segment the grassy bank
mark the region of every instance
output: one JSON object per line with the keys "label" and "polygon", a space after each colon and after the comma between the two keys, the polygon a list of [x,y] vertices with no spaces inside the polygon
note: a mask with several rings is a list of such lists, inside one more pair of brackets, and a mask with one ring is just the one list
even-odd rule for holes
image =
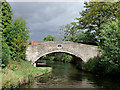
{"label": "grassy bank", "polygon": [[11,62],[4,70],[3,68],[3,72],[2,75],[3,73],[2,78],[2,88],[17,88],[21,85],[27,83],[34,81],[33,80],[36,76],[44,74],[50,71],[52,69],[48,68],[44,68],[44,69],[37,67],[33,67],[33,66],[30,62],[26,61],[20,61],[22,62],[17,63],[19,62],[13,62],[15,63]]}

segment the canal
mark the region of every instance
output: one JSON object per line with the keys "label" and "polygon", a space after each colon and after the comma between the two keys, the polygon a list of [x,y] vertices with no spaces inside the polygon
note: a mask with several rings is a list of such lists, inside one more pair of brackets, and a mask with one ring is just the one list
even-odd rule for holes
{"label": "canal", "polygon": [[80,70],[76,69],[76,66],[74,64],[68,63],[57,62],[55,61],[53,62],[49,61],[45,61],[47,65],[51,66],[52,68],[52,72],[41,77],[41,76],[36,78],[33,83],[32,83],[25,85],[21,86],[21,88],[120,88],[120,79],[114,79],[106,77],[94,75],[89,73],[86,73]]}

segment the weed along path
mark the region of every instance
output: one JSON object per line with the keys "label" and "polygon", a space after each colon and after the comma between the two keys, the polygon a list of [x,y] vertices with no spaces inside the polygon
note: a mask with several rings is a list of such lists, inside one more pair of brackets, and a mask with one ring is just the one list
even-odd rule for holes
{"label": "weed along path", "polygon": [[[19,88],[96,88],[96,90],[100,90],[97,88],[120,88],[120,84],[119,82],[120,80],[116,79],[116,80],[111,78],[107,78],[106,76],[106,78],[101,76],[97,76],[92,74],[86,73],[80,70],[76,69],[76,66],[70,63],[55,62],[57,61],[51,62],[47,61],[47,65],[51,66],[52,70],[50,73],[40,76],[38,76],[35,78],[33,83],[25,84],[27,85],[23,85]],[[41,68],[44,69],[45,69],[45,67]]]}

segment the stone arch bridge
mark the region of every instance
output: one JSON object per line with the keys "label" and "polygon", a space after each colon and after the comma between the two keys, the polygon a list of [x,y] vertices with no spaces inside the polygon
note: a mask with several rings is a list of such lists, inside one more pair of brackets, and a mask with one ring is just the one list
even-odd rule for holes
{"label": "stone arch bridge", "polygon": [[28,45],[26,52],[26,58],[28,61],[32,61],[32,63],[34,63],[41,57],[48,54],[58,52],[63,52],[67,53],[71,55],[75,55],[74,56],[81,59],[82,61],[87,62],[89,59],[94,57],[98,55],[99,54],[97,50],[97,46],[84,44],[80,43],[70,42],[69,41],[61,42],[45,41],[47,42],[35,42],[33,43],[32,41],[32,45]]}

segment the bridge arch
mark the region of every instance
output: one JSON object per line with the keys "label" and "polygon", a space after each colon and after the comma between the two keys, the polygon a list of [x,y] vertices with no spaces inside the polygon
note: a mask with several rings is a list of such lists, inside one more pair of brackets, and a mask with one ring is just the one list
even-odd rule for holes
{"label": "bridge arch", "polygon": [[71,52],[63,50],[53,50],[55,51],[47,52],[45,53],[41,55],[41,53],[38,58],[35,58],[37,59],[33,62],[35,62],[40,58],[44,56],[52,53],[56,53],[61,52],[62,53],[66,53],[72,56],[74,56],[81,59],[83,62],[83,57],[82,56],[78,56],[75,54]]}

